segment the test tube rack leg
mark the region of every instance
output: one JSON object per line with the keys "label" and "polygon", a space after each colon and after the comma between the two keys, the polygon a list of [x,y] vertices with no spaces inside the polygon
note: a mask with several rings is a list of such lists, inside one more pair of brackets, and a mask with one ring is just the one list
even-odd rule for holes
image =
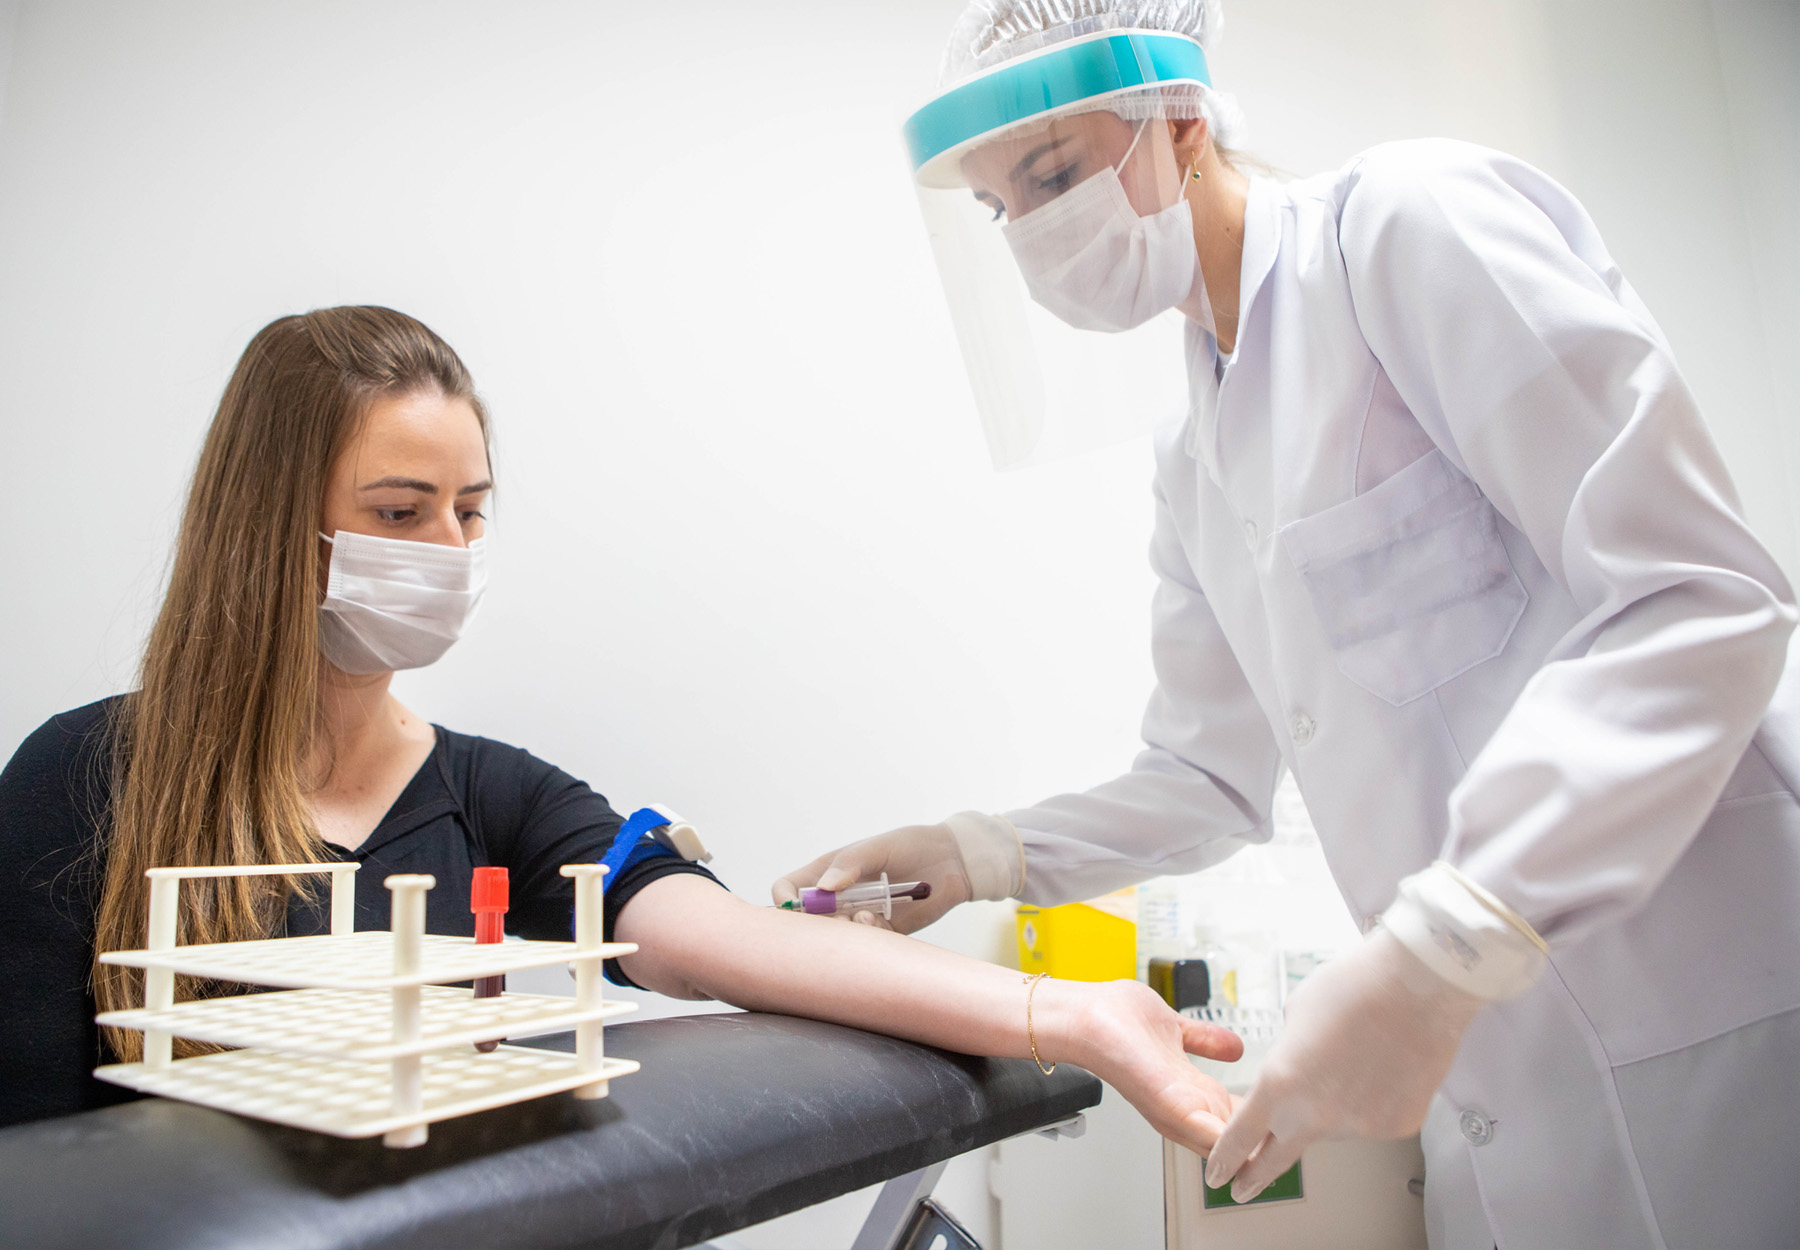
{"label": "test tube rack leg", "polygon": [[[637,1063],[604,1057],[603,1021],[634,1006],[602,1001],[600,973],[603,960],[634,952],[635,945],[604,943],[601,900],[603,865],[578,863],[561,869],[575,884],[575,941],[486,943],[425,933],[425,896],[436,880],[423,874],[398,874],[384,879],[392,897],[390,931],[353,932],[353,864],[150,870],[151,898],[146,950],[103,953],[100,961],[146,969],[146,1007],[101,1014],[98,1023],[144,1031],[144,1062],[103,1066],[94,1075],[130,1087],[339,1136],[381,1136],[389,1147],[419,1146],[427,1139],[429,1123],[567,1089],[585,1100],[606,1096],[610,1078],[637,1070]],[[178,945],[179,884],[183,878],[281,873],[331,872],[331,934],[322,936],[189,946]],[[450,984],[558,962],[574,964],[577,998],[508,994],[482,1000]],[[174,978],[182,974],[284,989],[175,1004]],[[576,1055],[503,1045],[486,1054],[472,1044],[497,1036],[523,1037],[574,1028]],[[238,1048],[176,1061],[171,1040],[177,1036]]]}
{"label": "test tube rack leg", "polygon": [[[575,881],[575,937],[577,951],[590,956],[574,963],[577,1008],[584,1011],[599,1008],[602,999],[601,981],[602,963],[591,955],[601,950],[603,931],[602,896],[602,875],[608,870],[600,864],[564,865],[559,871]],[[577,1025],[577,1067],[584,1073],[599,1073],[604,1067],[602,1018]],[[604,1079],[576,1087],[573,1095],[578,1099],[598,1099],[607,1096],[608,1084]]]}
{"label": "test tube rack leg", "polygon": [[[418,972],[424,927],[425,892],[436,885],[435,878],[425,873],[388,876],[384,883],[391,893],[391,927],[393,934],[393,970],[396,978],[409,978]],[[416,1116],[423,1108],[423,1056],[415,1051],[397,1055],[392,1061],[391,1084],[392,1109],[395,1116]],[[399,1046],[418,1041],[422,1031],[422,987],[409,980],[392,988],[392,1038]],[[410,1147],[424,1144],[429,1130],[422,1122],[385,1133],[383,1142],[390,1147]]]}

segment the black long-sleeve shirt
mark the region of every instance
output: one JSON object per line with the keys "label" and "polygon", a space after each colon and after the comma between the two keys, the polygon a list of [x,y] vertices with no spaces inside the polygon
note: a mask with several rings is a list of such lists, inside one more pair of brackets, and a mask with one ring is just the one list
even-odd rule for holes
{"label": "black long-sleeve shirt", "polygon": [[[96,1025],[91,980],[95,923],[111,799],[111,725],[118,699],[109,699],[54,717],[24,740],[0,778],[0,1125],[63,1114],[135,1097],[129,1091],[92,1079],[92,1068],[114,1060]],[[473,935],[469,896],[475,866],[503,866],[509,870],[508,932],[531,938],[570,940],[574,883],[558,873],[561,864],[598,861],[608,851],[623,821],[590,786],[519,748],[439,728],[434,749],[369,837],[352,852],[325,843],[325,852],[363,865],[356,875],[355,929],[388,928],[391,898],[382,881],[391,873],[431,873],[437,884],[426,896],[427,932]],[[645,843],[606,886],[604,916],[608,935],[619,912],[645,884],[672,873],[711,873]],[[296,894],[286,917],[289,936],[328,931],[328,909],[322,889],[311,906]],[[615,963],[607,963],[609,977],[624,981]]]}

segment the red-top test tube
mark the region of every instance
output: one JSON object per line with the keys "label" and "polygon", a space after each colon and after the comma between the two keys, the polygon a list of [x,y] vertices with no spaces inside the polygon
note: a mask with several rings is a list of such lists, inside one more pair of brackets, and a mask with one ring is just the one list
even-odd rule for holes
{"label": "red-top test tube", "polygon": [[[471,887],[471,909],[475,916],[475,940],[477,944],[494,944],[504,941],[504,919],[509,903],[508,869],[502,867],[479,867],[474,869]],[[504,992],[506,977],[501,975],[475,979],[473,996],[478,999],[501,996]],[[499,1044],[498,1040],[476,1042],[476,1049],[484,1053],[493,1051]]]}

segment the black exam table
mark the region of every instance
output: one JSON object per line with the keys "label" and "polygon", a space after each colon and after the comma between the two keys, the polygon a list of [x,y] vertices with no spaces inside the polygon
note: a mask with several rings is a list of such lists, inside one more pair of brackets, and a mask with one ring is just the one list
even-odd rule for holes
{"label": "black exam table", "polygon": [[[433,1125],[424,1147],[388,1150],[378,1139],[345,1141],[158,1098],[0,1130],[0,1246],[163,1250],[418,1250],[683,1247],[888,1180],[857,1246],[892,1246],[899,1224],[935,1180],[944,1160],[1008,1137],[1067,1125],[1101,1098],[1099,1080],[1067,1065],[1045,1078],[1030,1061],[969,1058],[824,1023],[744,1012],[649,1021],[606,1028],[606,1052],[640,1061],[642,1071],[613,1080],[608,1099],[580,1102],[565,1093]],[[532,1043],[572,1050],[572,1034]]]}

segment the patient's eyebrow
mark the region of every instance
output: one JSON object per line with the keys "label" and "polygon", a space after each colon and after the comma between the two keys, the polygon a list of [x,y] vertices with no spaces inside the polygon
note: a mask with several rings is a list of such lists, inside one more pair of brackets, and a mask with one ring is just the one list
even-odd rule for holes
{"label": "patient's eyebrow", "polygon": [[492,489],[492,479],[485,479],[477,483],[463,487],[458,493],[459,496],[488,491]]}
{"label": "patient's eyebrow", "polygon": [[435,484],[418,479],[394,475],[389,475],[371,483],[366,484],[358,488],[361,491],[380,489],[408,489],[430,494],[437,494],[437,488]]}

